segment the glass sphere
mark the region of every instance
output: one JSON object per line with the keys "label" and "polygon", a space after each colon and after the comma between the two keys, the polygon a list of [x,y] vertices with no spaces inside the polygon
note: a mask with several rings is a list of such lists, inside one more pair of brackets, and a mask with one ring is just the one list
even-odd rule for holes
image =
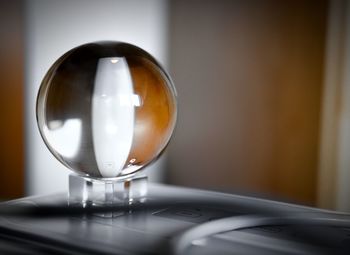
{"label": "glass sphere", "polygon": [[72,170],[81,174],[98,178],[118,178],[130,176],[159,157],[168,143],[174,128],[177,114],[176,91],[169,75],[152,56],[140,48],[126,43],[116,42],[96,42],[83,45],[71,50],[58,59],[49,70],[42,81],[37,100],[37,122],[42,138],[51,152],[59,161]]}

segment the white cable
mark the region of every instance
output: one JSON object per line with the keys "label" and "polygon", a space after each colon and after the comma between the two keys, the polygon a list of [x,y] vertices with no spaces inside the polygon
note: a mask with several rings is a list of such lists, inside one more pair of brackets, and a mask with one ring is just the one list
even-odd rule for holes
{"label": "white cable", "polygon": [[172,251],[174,255],[186,254],[186,250],[189,248],[193,241],[224,232],[233,231],[240,229],[271,225],[319,225],[337,227],[350,227],[350,217],[347,215],[335,214],[337,215],[328,214],[306,213],[293,213],[293,215],[269,216],[253,215],[235,216],[219,219],[201,224],[187,230],[173,239],[171,245]]}

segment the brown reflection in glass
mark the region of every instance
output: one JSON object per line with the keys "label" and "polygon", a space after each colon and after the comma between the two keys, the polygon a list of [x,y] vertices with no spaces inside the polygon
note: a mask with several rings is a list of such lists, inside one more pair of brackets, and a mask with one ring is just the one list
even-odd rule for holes
{"label": "brown reflection in glass", "polygon": [[[175,99],[167,84],[170,83],[165,76],[160,75],[153,63],[144,58],[128,58],[128,63],[133,82],[134,92],[139,98],[141,103],[141,107],[135,107],[135,126],[132,147],[126,165],[143,166],[151,161],[163,150],[167,143],[174,126],[176,117],[176,107]],[[132,170],[132,167],[130,170],[126,169],[124,172]]]}

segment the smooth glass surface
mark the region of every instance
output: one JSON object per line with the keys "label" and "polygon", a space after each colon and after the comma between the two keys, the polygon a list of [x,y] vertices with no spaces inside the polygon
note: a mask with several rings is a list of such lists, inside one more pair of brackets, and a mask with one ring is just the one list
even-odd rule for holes
{"label": "smooth glass surface", "polygon": [[97,42],[80,46],[69,51],[56,61],[44,77],[37,97],[37,119],[40,132],[47,146],[56,158],[66,166],[76,172],[98,178],[114,178],[128,176],[136,172],[157,158],[162,152],[168,143],[174,128],[176,120],[176,91],[168,74],[151,55],[139,48],[129,44],[117,42]]}

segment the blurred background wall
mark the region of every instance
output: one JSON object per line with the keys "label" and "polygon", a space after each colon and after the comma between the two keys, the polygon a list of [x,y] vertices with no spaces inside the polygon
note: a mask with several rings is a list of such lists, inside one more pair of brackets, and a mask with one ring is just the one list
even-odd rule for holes
{"label": "blurred background wall", "polygon": [[0,30],[2,43],[0,47],[1,79],[0,89],[1,127],[0,197],[4,199],[33,194],[49,193],[66,189],[68,170],[64,169],[50,154],[41,140],[35,123],[35,98],[42,78],[49,67],[59,56],[73,47],[86,42],[100,40],[119,40],[133,43],[147,50],[168,67],[178,89],[179,111],[178,124],[167,153],[159,164],[148,170],[153,180],[178,185],[256,195],[311,205],[350,211],[346,198],[350,195],[347,183],[350,179],[350,164],[347,160],[350,133],[350,103],[348,64],[349,21],[350,13],[347,1],[287,1],[259,0],[241,1],[180,0],[166,1],[69,1],[17,0],[1,2]]}
{"label": "blurred background wall", "polygon": [[24,192],[24,115],[23,111],[24,107],[24,95],[23,91],[24,85],[24,28],[23,7],[21,1],[0,1],[0,199],[7,199],[22,196]]}
{"label": "blurred background wall", "polygon": [[[102,40],[124,41],[137,45],[149,52],[166,65],[167,57],[167,2],[158,0],[144,1],[140,0],[136,1],[94,1],[68,0],[64,1],[28,0],[25,4],[25,30],[26,34],[25,38],[26,80],[25,84],[26,92],[25,114],[26,118],[26,194],[41,194],[67,190],[68,184],[67,176],[71,172],[58,162],[48,150],[44,144],[39,134],[36,122],[35,109],[36,95],[43,77],[52,64],[62,55],[69,50],[84,43]],[[161,164],[157,164],[150,172],[152,179],[161,180]]]}
{"label": "blurred background wall", "polygon": [[180,111],[177,131],[171,146],[169,180],[176,184],[229,191],[238,191],[290,199],[297,202],[313,204],[316,196],[321,94],[322,89],[325,46],[327,13],[325,1],[194,1],[172,1],[170,9],[170,61],[174,79],[178,89]]}

